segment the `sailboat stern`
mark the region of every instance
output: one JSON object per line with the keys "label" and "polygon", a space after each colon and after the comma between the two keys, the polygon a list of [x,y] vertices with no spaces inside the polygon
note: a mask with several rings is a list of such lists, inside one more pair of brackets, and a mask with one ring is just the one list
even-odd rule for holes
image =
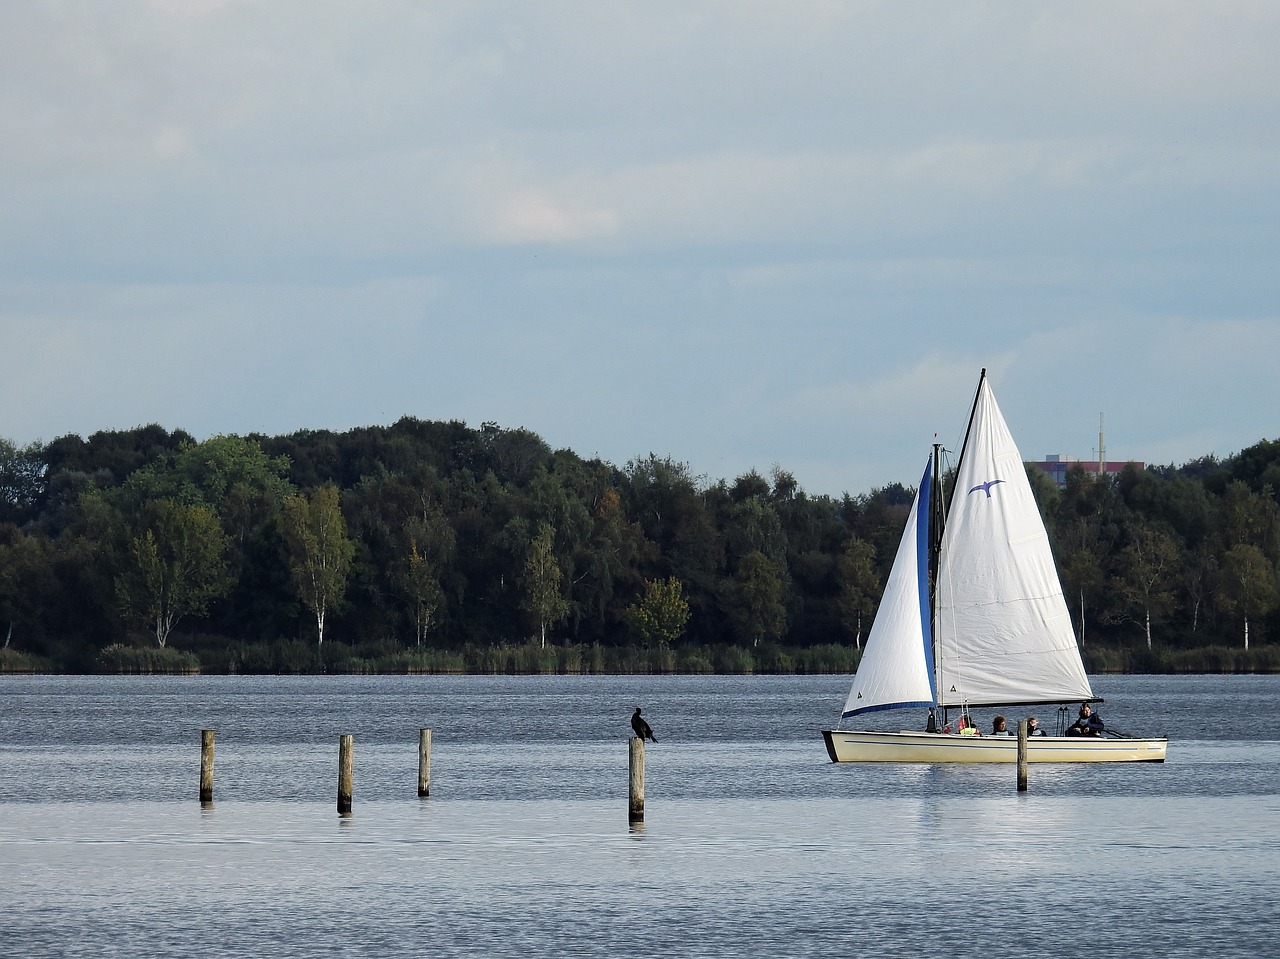
{"label": "sailboat stern", "polygon": [[837,752],[833,739],[835,733],[831,730],[823,730],[824,740],[828,754],[832,763],[836,763],[841,761]]}

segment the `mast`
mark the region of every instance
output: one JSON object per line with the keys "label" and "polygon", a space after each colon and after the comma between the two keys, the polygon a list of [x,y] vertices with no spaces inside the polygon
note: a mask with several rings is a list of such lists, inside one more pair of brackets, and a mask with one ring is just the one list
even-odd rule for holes
{"label": "mast", "polygon": [[[931,482],[934,492],[930,507],[928,547],[929,614],[930,618],[929,629],[933,660],[935,699],[940,688],[941,677],[937,673],[940,664],[938,624],[939,618],[939,598],[938,579],[940,564],[940,549],[945,521],[944,495],[941,486],[941,457],[942,445],[936,441],[933,445],[931,466],[932,476]],[[936,731],[934,707],[930,707],[929,731]]]}

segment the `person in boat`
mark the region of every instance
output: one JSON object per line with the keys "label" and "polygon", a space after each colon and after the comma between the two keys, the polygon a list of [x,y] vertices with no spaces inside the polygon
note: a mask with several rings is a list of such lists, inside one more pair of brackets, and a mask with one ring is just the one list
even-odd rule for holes
{"label": "person in boat", "polygon": [[1088,703],[1084,703],[1080,708],[1079,717],[1066,731],[1067,736],[1100,736],[1104,728],[1104,724],[1099,714],[1092,711]]}
{"label": "person in boat", "polygon": [[974,725],[971,718],[967,716],[961,716],[958,725],[959,734],[965,736],[980,736],[981,734],[976,725]]}
{"label": "person in boat", "polygon": [[998,714],[993,721],[992,735],[997,736],[1007,736],[1012,735],[1007,728],[1007,722],[1004,716]]}
{"label": "person in boat", "polygon": [[1038,720],[1033,716],[1028,718],[1027,722],[1028,732],[1028,736],[1042,736],[1046,735],[1045,732],[1038,727]]}

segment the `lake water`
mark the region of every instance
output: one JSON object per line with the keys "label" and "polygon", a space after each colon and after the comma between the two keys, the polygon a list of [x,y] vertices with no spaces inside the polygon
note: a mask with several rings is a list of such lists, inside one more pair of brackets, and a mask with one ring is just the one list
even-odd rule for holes
{"label": "lake water", "polygon": [[[1129,732],[1172,736],[1167,764],[1031,767],[1029,792],[1016,793],[1013,767],[831,765],[818,732],[837,718],[849,685],[846,677],[0,677],[0,957],[533,957],[975,956],[1255,957],[1280,954],[1280,737],[1268,719],[1280,697],[1280,677],[1097,677],[1107,724]],[[635,828],[627,821],[627,719],[640,704],[661,742],[647,747],[646,821]],[[337,738],[355,737],[354,814],[336,815]],[[197,802],[201,728],[217,729],[215,804]],[[431,798],[416,796],[418,731],[433,728]],[[924,717],[904,713],[892,722],[916,726]]]}

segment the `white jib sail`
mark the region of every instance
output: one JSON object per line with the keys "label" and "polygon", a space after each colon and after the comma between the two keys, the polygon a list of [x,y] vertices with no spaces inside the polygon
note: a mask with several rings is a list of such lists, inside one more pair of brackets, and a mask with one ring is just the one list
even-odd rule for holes
{"label": "white jib sail", "polygon": [[1061,702],[1092,698],[1044,527],[1027,479],[1023,461],[984,377],[981,384],[941,546],[937,646],[939,702],[944,705]]}
{"label": "white jib sail", "polygon": [[927,537],[931,469],[927,469],[915,499],[841,718],[869,711],[903,707],[933,705],[931,638],[929,634]]}

